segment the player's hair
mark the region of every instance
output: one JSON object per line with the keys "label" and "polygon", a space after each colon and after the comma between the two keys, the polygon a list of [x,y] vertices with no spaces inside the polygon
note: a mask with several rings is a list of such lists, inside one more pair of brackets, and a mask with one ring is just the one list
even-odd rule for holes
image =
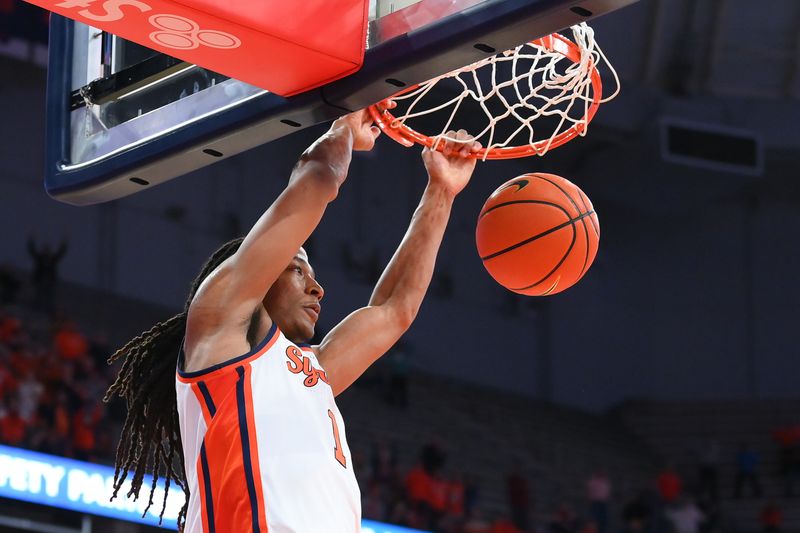
{"label": "player's hair", "polygon": [[178,356],[184,337],[189,306],[203,280],[225,260],[237,251],[244,238],[237,238],[225,244],[212,254],[193,283],[182,312],[142,333],[113,354],[107,361],[111,364],[124,356],[124,361],[117,377],[106,393],[103,401],[108,402],[116,395],[125,400],[127,405],[127,415],[121,434],[116,456],[113,499],[121,489],[131,469],[133,475],[127,495],[137,499],[146,472],[151,470],[153,477],[149,499],[143,517],[152,505],[157,481],[160,475],[165,478],[165,491],[160,520],[164,514],[171,480],[183,490],[186,500],[178,515],[178,528],[183,531],[188,507],[189,491],[185,476],[185,466],[179,426],[175,385],[175,375]]}

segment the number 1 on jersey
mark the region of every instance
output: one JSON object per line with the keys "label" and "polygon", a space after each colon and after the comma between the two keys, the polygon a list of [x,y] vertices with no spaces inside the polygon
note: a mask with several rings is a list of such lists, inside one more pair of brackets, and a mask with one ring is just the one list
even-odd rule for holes
{"label": "number 1 on jersey", "polygon": [[346,458],[342,449],[341,444],[338,427],[334,414],[329,408],[328,415],[331,420],[333,428],[333,432],[335,443],[335,448],[334,448],[336,460],[344,467],[346,468]]}

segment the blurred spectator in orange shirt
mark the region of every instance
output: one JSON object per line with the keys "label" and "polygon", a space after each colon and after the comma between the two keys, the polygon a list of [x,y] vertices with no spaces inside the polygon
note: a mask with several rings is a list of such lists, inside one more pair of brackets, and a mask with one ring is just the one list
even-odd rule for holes
{"label": "blurred spectator in orange shirt", "polygon": [[762,510],[760,514],[760,522],[763,528],[763,533],[780,533],[783,520],[783,513],[779,507],[773,503],[768,503]]}
{"label": "blurred spectator in orange shirt", "polygon": [[85,336],[79,331],[74,323],[70,321],[66,321],[59,329],[54,338],[56,350],[59,356],[65,360],[72,361],[80,359],[88,355],[88,342]]}
{"label": "blurred spectator in orange shirt", "polygon": [[17,387],[17,381],[11,370],[9,361],[10,359],[9,354],[0,347],[0,399],[15,392]]}
{"label": "blurred spectator in orange shirt", "polygon": [[96,446],[96,429],[103,416],[103,409],[102,404],[93,400],[87,400],[83,405],[75,414],[73,417],[72,433],[73,437],[72,441],[76,458],[83,460],[91,460],[93,456]]}
{"label": "blurred spectator in orange shirt", "polygon": [[451,478],[448,484],[448,492],[447,513],[457,518],[460,518],[464,516],[465,487],[463,480],[463,476],[460,472],[456,472]]}
{"label": "blurred spectator in orange shirt", "polygon": [[522,530],[518,529],[511,520],[506,517],[501,517],[494,522],[490,531],[492,533],[523,533]]}
{"label": "blurred spectator in orange shirt", "polygon": [[409,500],[414,504],[423,503],[428,501],[431,488],[431,478],[422,466],[419,464],[410,470],[406,478],[406,487]]}
{"label": "blurred spectator in orange shirt", "polygon": [[9,344],[17,340],[18,340],[22,328],[19,319],[9,316],[0,315],[0,343]]}
{"label": "blurred spectator in orange shirt", "polygon": [[20,446],[25,442],[27,426],[25,420],[19,416],[16,399],[13,395],[6,398],[6,408],[0,412],[0,441],[5,444],[13,446]]}
{"label": "blurred spectator in orange shirt", "polygon": [[672,503],[676,502],[682,491],[682,483],[680,478],[671,465],[669,465],[658,475],[657,482],[658,490],[663,502],[668,503]]}

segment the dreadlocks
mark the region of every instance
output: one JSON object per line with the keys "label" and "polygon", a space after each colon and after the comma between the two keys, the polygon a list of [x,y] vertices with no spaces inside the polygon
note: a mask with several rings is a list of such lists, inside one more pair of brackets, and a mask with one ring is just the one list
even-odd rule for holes
{"label": "dreadlocks", "polygon": [[210,257],[193,283],[183,311],[131,340],[108,359],[109,365],[124,356],[124,362],[116,379],[105,394],[104,401],[108,402],[116,395],[125,400],[128,412],[122,431],[116,457],[113,499],[121,488],[131,470],[133,475],[127,496],[137,499],[146,472],[151,470],[153,477],[148,504],[143,515],[147,513],[152,504],[158,476],[165,477],[165,492],[160,518],[163,519],[170,482],[174,482],[183,490],[186,500],[178,516],[178,529],[184,530],[189,495],[180,433],[175,386],[175,373],[178,354],[184,337],[189,306],[203,280],[225,260],[237,251],[243,239],[237,238],[223,245]]}

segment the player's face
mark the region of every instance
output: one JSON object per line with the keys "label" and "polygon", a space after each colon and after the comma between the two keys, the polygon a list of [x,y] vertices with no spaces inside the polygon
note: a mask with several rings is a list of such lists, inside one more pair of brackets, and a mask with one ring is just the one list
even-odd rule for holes
{"label": "player's face", "polygon": [[269,290],[263,302],[269,316],[273,319],[288,339],[297,342],[307,342],[314,336],[314,329],[321,310],[320,302],[323,296],[324,292],[320,285],[314,278],[314,272],[309,263],[305,250],[301,248],[297,254]]}

